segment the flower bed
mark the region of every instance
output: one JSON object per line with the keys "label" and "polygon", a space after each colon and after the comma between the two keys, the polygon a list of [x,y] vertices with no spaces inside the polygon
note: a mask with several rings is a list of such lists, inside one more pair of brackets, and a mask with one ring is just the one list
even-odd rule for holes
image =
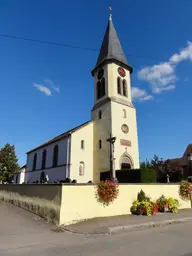
{"label": "flower bed", "polygon": [[151,199],[145,195],[145,194],[142,190],[138,193],[137,198],[137,200],[133,201],[133,203],[131,209],[131,213],[137,215],[143,215],[150,216],[158,212],[168,212],[177,213],[179,204],[178,200],[170,197],[167,198],[163,195],[156,200],[155,202],[151,201]]}

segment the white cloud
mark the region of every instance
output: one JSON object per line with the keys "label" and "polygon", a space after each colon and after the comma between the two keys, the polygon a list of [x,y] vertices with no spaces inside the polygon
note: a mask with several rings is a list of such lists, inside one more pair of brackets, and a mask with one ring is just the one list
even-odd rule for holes
{"label": "white cloud", "polygon": [[166,91],[174,90],[176,86],[175,85],[177,78],[175,68],[176,70],[176,65],[183,61],[188,60],[192,61],[192,42],[188,42],[188,43],[187,47],[183,49],[178,53],[173,54],[167,62],[163,62],[159,64],[151,66],[145,67],[138,72],[138,77],[143,80],[147,82],[148,82],[152,89],[152,92],[156,94],[159,93]]}
{"label": "white cloud", "polygon": [[132,87],[131,92],[133,101],[145,101],[152,100],[153,98],[153,96],[148,94],[145,90],[142,90],[136,87]]}
{"label": "white cloud", "polygon": [[[169,62],[164,62],[157,65],[151,66],[146,67],[142,69],[138,72],[138,77],[143,80],[144,80],[150,84],[152,88],[153,93],[159,93],[163,91],[169,90],[170,86],[170,82],[171,84],[175,83],[176,81],[175,69],[174,68]],[[173,86],[172,84],[172,89],[173,89],[174,84]]]}
{"label": "white cloud", "polygon": [[39,90],[39,91],[43,93],[47,96],[51,96],[51,90],[45,86],[41,84],[38,84],[34,83],[33,86]]}
{"label": "white cloud", "polygon": [[56,87],[52,80],[48,79],[46,79],[43,81],[55,91],[59,93],[60,93],[60,89],[57,85]]}
{"label": "white cloud", "polygon": [[170,57],[170,62],[174,63],[172,64],[177,64],[182,61],[187,60],[188,60],[192,61],[192,42],[188,42],[188,44],[187,42],[188,46],[180,51],[179,53],[173,54],[171,58]]}

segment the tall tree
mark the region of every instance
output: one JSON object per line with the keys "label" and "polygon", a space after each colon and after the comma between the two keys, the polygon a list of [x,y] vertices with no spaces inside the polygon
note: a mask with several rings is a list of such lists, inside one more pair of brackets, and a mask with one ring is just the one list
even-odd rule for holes
{"label": "tall tree", "polygon": [[14,144],[12,147],[11,145],[7,143],[4,147],[0,149],[0,181],[6,182],[10,182],[15,171],[16,171],[19,169],[18,160],[17,156],[16,156]]}

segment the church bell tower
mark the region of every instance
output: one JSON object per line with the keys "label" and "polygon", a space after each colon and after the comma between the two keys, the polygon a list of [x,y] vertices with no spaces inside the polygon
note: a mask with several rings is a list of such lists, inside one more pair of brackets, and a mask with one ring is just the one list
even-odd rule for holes
{"label": "church bell tower", "polygon": [[110,148],[107,140],[111,135],[117,137],[114,146],[114,162],[116,170],[132,168],[133,169],[139,168],[139,162],[138,139],[137,133],[136,110],[132,103],[131,94],[131,87],[130,76],[133,71],[132,67],[128,63],[125,56],[112,21],[112,15],[110,14],[106,30],[98,58],[95,68],[91,71],[94,78],[94,105],[91,112],[91,118],[94,123],[94,134],[93,132],[94,140],[94,180],[99,181],[100,177],[100,172],[110,171]]}

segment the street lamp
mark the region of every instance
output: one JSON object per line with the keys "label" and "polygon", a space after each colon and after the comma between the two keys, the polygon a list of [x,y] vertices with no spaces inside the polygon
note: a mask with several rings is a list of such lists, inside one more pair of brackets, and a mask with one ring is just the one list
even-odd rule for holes
{"label": "street lamp", "polygon": [[189,171],[188,176],[192,176],[192,172],[191,168],[192,162],[192,155],[190,152],[187,156],[188,161],[188,165]]}

